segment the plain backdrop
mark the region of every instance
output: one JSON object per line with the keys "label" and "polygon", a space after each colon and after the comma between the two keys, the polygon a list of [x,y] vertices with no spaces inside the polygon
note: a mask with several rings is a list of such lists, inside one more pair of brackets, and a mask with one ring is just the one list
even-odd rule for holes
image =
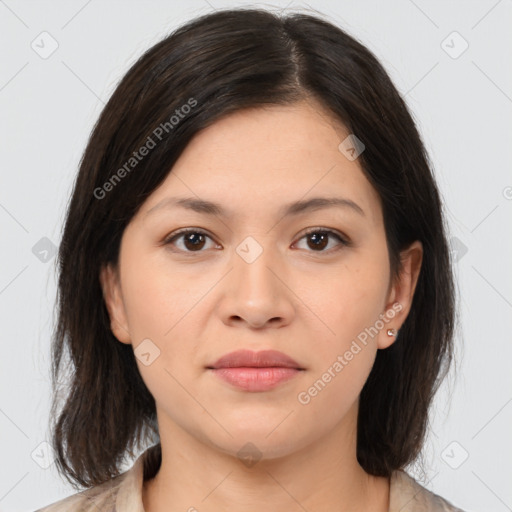
{"label": "plain backdrop", "polygon": [[75,492],[58,476],[48,445],[46,428],[50,401],[49,348],[55,308],[55,252],[59,243],[64,213],[81,154],[98,115],[118,81],[142,52],[188,19],[223,7],[255,5],[272,9],[317,10],[368,46],[383,63],[414,114],[433,162],[439,185],[446,204],[460,299],[460,326],[457,338],[457,370],[449,376],[435,400],[428,440],[423,455],[427,473],[422,473],[416,464],[409,469],[425,486],[468,511],[505,512],[512,509],[512,373],[510,369],[512,314],[511,216],[512,208],[512,67],[512,0],[451,1],[402,0],[390,1],[358,1],[312,0],[310,4],[278,1],[271,5],[219,0],[161,1],[108,1],[92,0],[30,1],[0,0],[0,231],[1,235],[0,272],[1,355],[0,360],[0,511],[30,511]]}

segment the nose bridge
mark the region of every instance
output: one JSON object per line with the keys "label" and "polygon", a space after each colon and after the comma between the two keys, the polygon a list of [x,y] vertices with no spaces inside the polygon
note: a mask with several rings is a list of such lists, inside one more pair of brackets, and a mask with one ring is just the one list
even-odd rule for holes
{"label": "nose bridge", "polygon": [[253,235],[245,238],[235,249],[233,256],[233,267],[221,306],[221,313],[225,322],[230,322],[234,319],[243,320],[252,327],[261,327],[271,320],[280,319],[279,325],[289,322],[293,314],[293,307],[285,285],[286,280],[285,276],[279,278],[283,271],[283,266],[272,236],[263,236]]}
{"label": "nose bridge", "polygon": [[248,236],[235,248],[235,278],[238,284],[237,288],[250,293],[275,295],[274,289],[280,286],[275,274],[279,272],[280,264],[276,248],[272,246],[272,237],[254,236]]}

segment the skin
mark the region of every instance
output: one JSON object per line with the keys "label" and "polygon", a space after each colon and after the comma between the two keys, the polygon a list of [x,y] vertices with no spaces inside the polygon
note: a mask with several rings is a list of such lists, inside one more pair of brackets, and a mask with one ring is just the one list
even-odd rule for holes
{"label": "skin", "polygon": [[[396,338],[387,334],[387,328],[400,328],[409,311],[421,264],[423,246],[417,241],[401,254],[403,270],[397,280],[391,277],[380,198],[361,170],[358,160],[350,161],[337,147],[349,132],[312,99],[289,106],[272,106],[235,112],[195,135],[161,186],[146,201],[123,233],[118,267],[103,267],[100,277],[113,331],[119,341],[136,347],[148,337],[161,353],[147,366],[137,359],[139,370],[156,403],[163,463],[156,477],[144,483],[143,501],[146,512],[199,510],[204,511],[362,511],[387,512],[389,504],[389,479],[366,474],[356,459],[357,402],[378,350],[385,350]],[[242,347],[251,350],[277,349],[297,360],[306,370],[269,392],[249,392],[235,388],[205,369],[221,356]],[[306,406],[296,398],[324,374],[362,331],[373,324],[397,302],[402,308]],[[283,204],[316,196],[349,198],[360,206],[364,216],[347,207],[332,207],[286,217],[277,213]],[[231,212],[231,217],[208,215],[177,207],[161,207],[147,213],[163,199],[178,196],[215,201]],[[197,249],[183,236],[166,245],[163,241],[179,228],[200,228],[208,233]],[[306,228],[329,228],[352,241],[345,247],[333,235],[318,250]],[[263,252],[250,264],[237,253],[237,248],[250,235]],[[248,441],[258,448],[262,458],[249,468],[236,454]]]}

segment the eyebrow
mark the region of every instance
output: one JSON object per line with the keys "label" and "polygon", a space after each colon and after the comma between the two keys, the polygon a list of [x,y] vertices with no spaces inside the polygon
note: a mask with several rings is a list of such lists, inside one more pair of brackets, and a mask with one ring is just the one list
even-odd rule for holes
{"label": "eyebrow", "polygon": [[[315,197],[307,200],[299,200],[285,205],[280,208],[278,215],[285,216],[290,216],[317,210],[335,207],[345,208],[354,212],[362,216],[365,216],[363,209],[356,203],[350,199],[338,197]],[[173,208],[180,207],[191,210],[195,212],[214,216],[218,216],[227,218],[232,217],[232,213],[227,211],[219,204],[206,200],[190,197],[168,197],[158,203],[146,212],[145,216],[164,208]]]}

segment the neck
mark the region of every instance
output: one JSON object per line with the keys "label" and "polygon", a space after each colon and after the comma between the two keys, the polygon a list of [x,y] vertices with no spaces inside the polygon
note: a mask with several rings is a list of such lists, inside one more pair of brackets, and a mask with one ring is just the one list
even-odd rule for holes
{"label": "neck", "polygon": [[235,454],[226,453],[208,443],[202,442],[171,421],[159,421],[162,461],[159,471],[154,478],[145,482],[143,489],[144,512],[158,512],[180,510],[206,510],[213,512],[235,509],[239,512],[253,512],[256,508],[270,512],[286,510],[360,511],[389,512],[389,478],[371,476],[363,470],[356,459],[356,424],[357,410],[354,418],[345,417],[343,423],[314,443],[306,445],[288,455],[275,458],[266,458],[264,453],[260,460],[241,459]]}

